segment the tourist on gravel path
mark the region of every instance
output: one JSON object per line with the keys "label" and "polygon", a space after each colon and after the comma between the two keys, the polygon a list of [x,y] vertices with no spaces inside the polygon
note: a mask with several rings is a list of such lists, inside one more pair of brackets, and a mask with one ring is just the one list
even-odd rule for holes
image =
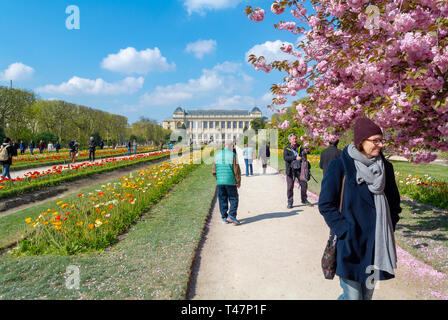
{"label": "tourist on gravel path", "polygon": [[11,143],[11,139],[7,137],[6,136],[3,140],[3,144],[0,148],[0,163],[3,167],[3,169],[2,176],[11,180],[10,171],[10,167],[12,164],[12,160],[13,156],[17,156],[17,150],[13,147]]}
{"label": "tourist on gravel path", "polygon": [[296,177],[299,182],[300,187],[301,191],[301,202],[306,205],[313,206],[307,199],[307,181],[303,180],[300,180],[300,176],[302,163],[301,162],[304,155],[304,151],[301,146],[297,144],[297,136],[294,132],[288,135],[289,144],[285,148],[283,154],[283,158],[285,162],[287,185],[287,208],[289,209],[293,207],[293,196],[294,184]]}
{"label": "tourist on gravel path", "polygon": [[270,149],[265,140],[263,140],[260,145],[259,148],[259,153],[258,158],[261,160],[262,164],[263,174],[266,174],[267,164],[268,161],[270,157]]}
{"label": "tourist on gravel path", "polygon": [[[76,160],[77,155],[79,150],[79,144],[77,140],[73,140],[73,138],[69,143],[70,154],[71,164],[74,164]],[[71,167],[70,163],[69,165],[69,169]]]}
{"label": "tourist on gravel path", "polygon": [[24,155],[27,147],[25,142],[22,139],[19,146],[20,150],[20,154],[23,155]]}
{"label": "tourist on gravel path", "polygon": [[51,141],[49,142],[47,148],[48,146],[48,153],[51,153],[53,151],[54,147],[53,143]]}
{"label": "tourist on gravel path", "polygon": [[319,166],[323,171],[323,176],[325,176],[325,174],[331,161],[336,159],[340,157],[342,151],[337,148],[339,141],[340,140],[336,140],[329,143],[329,146],[325,149],[322,152],[320,157]]}
{"label": "tourist on gravel path", "polygon": [[135,155],[137,152],[137,144],[136,139],[134,139],[132,144],[133,148],[133,151]]}
{"label": "tourist on gravel path", "polygon": [[35,144],[33,140],[31,140],[29,144],[29,147],[31,155],[33,155],[33,149],[35,148]]}
{"label": "tourist on gravel path", "polygon": [[127,151],[127,155],[131,155],[131,143],[129,139],[126,143]]}
{"label": "tourist on gravel path", "polygon": [[[395,229],[401,210],[399,192],[396,183],[392,164],[386,160],[381,152],[384,146],[382,130],[368,118],[359,118],[354,125],[354,142],[345,148],[339,158],[331,162],[324,177],[319,198],[319,209],[331,231],[337,237],[336,252],[336,273],[340,278],[340,284],[343,290],[340,300],[371,300],[376,281],[394,278],[394,270],[397,266],[397,257],[394,236]],[[342,193],[342,211],[338,211]]]}
{"label": "tourist on gravel path", "polygon": [[94,140],[94,137],[90,137],[89,146],[88,144],[89,150],[89,160],[90,162],[94,162],[95,161],[96,143]]}
{"label": "tourist on gravel path", "polygon": [[[212,172],[216,177],[217,181],[218,197],[220,211],[223,223],[229,223],[240,224],[241,222],[236,218],[239,200],[238,189],[241,183],[241,174],[239,165],[235,154],[233,151],[233,141],[227,141],[223,150],[218,152],[215,154]],[[230,210],[229,207],[229,201],[230,203]]]}
{"label": "tourist on gravel path", "polygon": [[253,176],[253,166],[254,152],[252,147],[249,147],[247,143],[245,143],[244,146],[243,153],[243,157],[245,162],[246,172],[246,176],[249,176],[249,170],[251,175]]}

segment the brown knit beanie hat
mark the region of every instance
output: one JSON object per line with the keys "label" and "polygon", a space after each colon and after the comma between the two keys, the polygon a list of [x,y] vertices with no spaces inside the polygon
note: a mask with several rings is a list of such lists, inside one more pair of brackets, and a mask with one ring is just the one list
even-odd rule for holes
{"label": "brown knit beanie hat", "polygon": [[381,134],[382,136],[382,132],[381,128],[368,118],[362,117],[364,118],[358,118],[353,128],[354,134],[354,144],[357,145],[364,141],[366,139],[374,135]]}

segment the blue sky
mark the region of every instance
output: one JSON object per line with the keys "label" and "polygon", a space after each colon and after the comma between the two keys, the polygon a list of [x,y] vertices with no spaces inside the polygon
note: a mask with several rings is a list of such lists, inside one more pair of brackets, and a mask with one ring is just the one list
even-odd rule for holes
{"label": "blue sky", "polygon": [[[269,88],[284,76],[276,71],[269,74],[254,70],[246,58],[249,51],[265,55],[268,49],[278,52],[279,44],[284,41],[294,43],[298,38],[287,31],[277,31],[272,26],[284,17],[274,16],[267,7],[272,2],[259,0],[168,0],[164,1],[146,0],[129,0],[125,1],[109,0],[1,0],[0,5],[0,85],[9,85],[9,80],[13,78],[13,87],[31,89],[44,99],[59,99],[126,116],[131,124],[144,116],[160,121],[171,116],[177,106],[192,109],[212,108],[217,109],[250,109],[258,105],[266,116],[270,114],[265,106],[270,103]],[[263,22],[255,23],[247,18],[243,12],[247,4],[265,8],[266,18]],[[69,30],[66,26],[67,15],[66,8],[71,5],[78,6],[80,13],[80,29]]]}

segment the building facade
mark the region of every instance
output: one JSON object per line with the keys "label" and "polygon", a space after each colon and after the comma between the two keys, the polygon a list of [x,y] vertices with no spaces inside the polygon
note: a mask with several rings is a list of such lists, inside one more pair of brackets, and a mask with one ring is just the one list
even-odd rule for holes
{"label": "building facade", "polygon": [[187,136],[193,143],[208,143],[213,141],[234,140],[241,138],[245,128],[251,129],[251,120],[263,117],[261,111],[258,107],[254,107],[251,111],[243,110],[185,110],[179,107],[174,111],[172,119],[163,120],[163,128],[168,129],[173,131],[185,128]]}

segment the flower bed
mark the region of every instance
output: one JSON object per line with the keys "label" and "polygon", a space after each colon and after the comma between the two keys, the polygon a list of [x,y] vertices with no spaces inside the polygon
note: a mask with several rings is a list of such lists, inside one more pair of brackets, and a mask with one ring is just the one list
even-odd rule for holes
{"label": "flower bed", "polygon": [[25,221],[34,232],[28,239],[22,240],[13,252],[15,255],[72,254],[101,250],[106,248],[117,241],[118,235],[124,232],[153,204],[163,197],[171,187],[177,183],[197,166],[192,164],[192,161],[185,162],[177,161],[177,163],[167,163],[137,171],[133,174],[126,176],[115,182],[104,185],[93,193],[87,194],[79,194],[77,200],[70,203],[58,202],[59,209],[55,210],[49,209],[34,219],[29,217]]}
{"label": "flower bed", "polygon": [[435,179],[426,174],[423,177],[407,175],[399,172],[395,172],[397,184],[401,195],[404,195],[416,201],[431,205],[443,209],[448,209],[448,185],[446,182]]}
{"label": "flower bed", "polygon": [[[57,152],[47,153],[41,154],[37,153],[33,155],[18,155],[17,157],[13,157],[13,164],[10,170],[23,170],[23,169],[36,167],[55,164],[67,163],[71,162],[70,161],[69,151],[55,153]],[[120,148],[118,149],[100,149],[96,151],[95,155],[95,159],[99,159],[111,157],[121,156],[127,154],[127,148]],[[89,160],[89,150],[83,150],[79,151],[79,155],[76,160]],[[157,149],[149,147],[146,147],[137,149],[137,154],[149,152],[157,150]]]}
{"label": "flower bed", "polygon": [[27,173],[25,178],[19,178],[10,180],[6,179],[0,180],[0,199],[12,196],[29,191],[45,187],[57,185],[61,183],[85,177],[93,174],[117,169],[117,168],[129,166],[143,162],[155,160],[170,156],[170,151],[159,151],[146,154],[141,154],[128,157],[103,159],[99,162],[95,163],[88,162],[72,165],[71,169],[63,170],[63,166],[55,166],[51,169],[42,172],[36,171]]}

